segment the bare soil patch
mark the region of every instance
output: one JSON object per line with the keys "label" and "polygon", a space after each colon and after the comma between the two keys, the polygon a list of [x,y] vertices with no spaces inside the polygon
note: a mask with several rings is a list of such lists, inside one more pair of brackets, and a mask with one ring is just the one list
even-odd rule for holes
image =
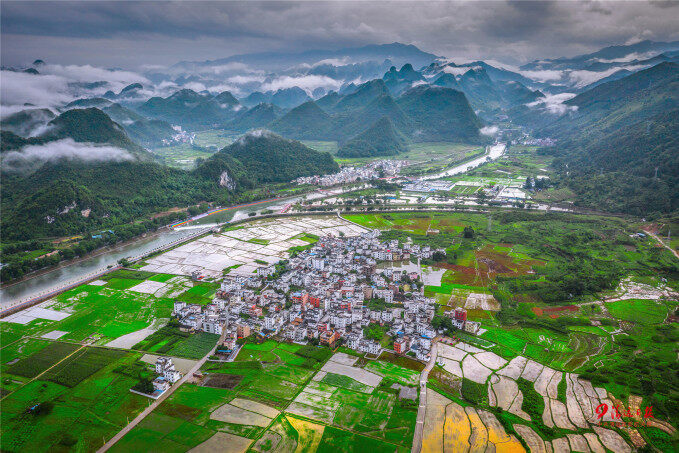
{"label": "bare soil patch", "polygon": [[203,380],[202,385],[206,387],[228,389],[232,389],[243,379],[243,375],[219,374],[210,374]]}

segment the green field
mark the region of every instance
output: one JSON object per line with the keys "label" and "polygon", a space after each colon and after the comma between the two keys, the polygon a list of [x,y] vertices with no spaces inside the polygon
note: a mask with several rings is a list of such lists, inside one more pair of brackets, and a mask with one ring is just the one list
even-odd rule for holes
{"label": "green field", "polygon": [[608,302],[605,304],[611,315],[621,320],[634,322],[642,324],[656,324],[662,322],[666,318],[668,311],[668,306],[664,303],[660,301],[636,299],[629,299],[612,302]]}
{"label": "green field", "polygon": [[308,147],[317,151],[324,152],[328,152],[334,155],[338,149],[338,143],[334,141],[315,141],[303,140],[302,143]]}
{"label": "green field", "polygon": [[200,332],[192,334],[180,331],[177,327],[166,326],[153,333],[139,343],[133,346],[133,349],[140,350],[163,355],[167,355],[192,359],[199,359],[204,356],[216,345],[219,335],[204,332]]}
{"label": "green field", "polygon": [[[220,431],[252,439],[258,437],[266,428],[243,424],[222,422],[209,417],[213,411],[237,397],[243,399],[250,399],[280,409],[288,404],[314,375],[312,370],[284,362],[264,364],[257,360],[242,360],[233,362],[207,362],[201,370],[207,378],[203,385],[185,384],[160,406],[152,415],[128,434],[114,447],[114,451],[144,451],[155,450],[157,446],[174,451],[185,451],[198,445]],[[294,351],[300,349],[299,345],[293,345],[271,341],[258,344],[247,344],[242,348],[253,353],[281,354],[286,353],[304,361],[310,359],[294,355]],[[209,381],[219,386],[218,382],[229,382],[222,387],[211,387]]]}
{"label": "green field", "polygon": [[102,446],[102,438],[110,438],[126,424],[128,417],[132,418],[147,405],[147,399],[129,391],[138,381],[138,377],[125,374],[137,361],[140,355],[116,351],[115,355],[102,356],[97,348],[87,348],[83,354],[66,368],[60,368],[44,376],[50,380],[65,382],[68,386],[41,379],[30,382],[2,400],[0,446],[3,451],[49,451],[60,450],[93,451]]}
{"label": "green field", "polygon": [[237,138],[238,134],[233,134],[228,131],[217,129],[212,130],[198,131],[196,134],[194,142],[197,145],[210,151],[217,151],[230,144]]}
{"label": "green field", "polygon": [[[51,367],[76,351],[81,347],[78,345],[59,342],[55,342],[44,346],[29,356],[21,359],[6,369],[5,372],[12,375],[34,378],[38,376]],[[4,359],[4,350],[3,352],[3,361]]]}
{"label": "green field", "polygon": [[197,284],[177,296],[176,299],[186,302],[189,304],[196,304],[205,305],[211,303],[213,297],[215,292],[218,288],[217,284],[205,282],[202,282]]}
{"label": "green field", "polygon": [[182,169],[190,169],[194,167],[196,158],[208,159],[216,150],[210,150],[198,146],[194,146],[188,143],[180,143],[168,146],[158,147],[153,149],[152,152],[161,158],[170,166]]}
{"label": "green field", "polygon": [[353,379],[347,376],[331,373],[327,373],[321,380],[323,383],[346,389],[364,393],[370,393],[372,390],[372,388]]}
{"label": "green field", "polygon": [[441,171],[448,167],[477,155],[481,155],[485,150],[481,147],[477,147],[468,145],[442,142],[424,142],[422,143],[415,143],[410,145],[408,152],[400,154],[397,158],[411,161],[413,165],[406,167],[401,173],[405,175],[414,175]]}
{"label": "green field", "polygon": [[121,452],[130,451],[157,451],[161,450],[180,451],[186,451],[198,445],[213,435],[219,430],[229,430],[228,424],[214,420],[210,420],[210,413],[217,408],[233,399],[233,393],[227,390],[209,388],[192,385],[184,385],[165,401],[148,417],[119,441],[112,450]]}
{"label": "green field", "polygon": [[[311,418],[318,417],[319,421],[326,423],[331,420],[333,427],[333,433],[343,433],[345,429],[368,436],[379,442],[389,442],[397,445],[391,448],[410,448],[415,425],[417,402],[409,400],[398,400],[398,390],[390,388],[392,383],[400,378],[409,381],[413,373],[417,376],[416,372],[387,362],[370,362],[377,370],[396,373],[374,390],[346,376],[328,373],[319,381],[310,381],[303,394],[302,405]],[[346,445],[341,447],[355,452],[357,445]]]}
{"label": "green field", "polygon": [[406,385],[418,385],[420,373],[397,365],[392,363],[380,361],[371,361],[364,368],[367,370],[380,375],[384,377]]}
{"label": "green field", "polygon": [[[121,336],[149,326],[159,318],[169,318],[172,310],[173,300],[168,298],[157,298],[151,295],[124,290],[139,283],[143,280],[131,279],[111,278],[105,286],[83,285],[65,292],[56,297],[56,301],[50,308],[59,311],[67,311],[72,313],[61,321],[34,321],[22,328],[25,334],[41,334],[56,330],[68,332],[59,339],[70,341],[82,341],[88,338],[93,338],[96,344],[104,344]],[[6,327],[7,323],[3,323],[3,332]]]}

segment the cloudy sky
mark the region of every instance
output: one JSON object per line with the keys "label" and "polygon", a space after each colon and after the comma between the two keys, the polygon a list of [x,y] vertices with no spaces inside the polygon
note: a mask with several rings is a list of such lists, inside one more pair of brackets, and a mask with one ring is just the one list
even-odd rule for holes
{"label": "cloudy sky", "polygon": [[182,60],[200,60],[221,58],[236,54],[266,51],[294,51],[323,48],[330,49],[376,43],[403,42],[442,56],[491,59],[515,64],[538,58],[570,56],[595,50],[606,45],[628,43],[644,39],[663,41],[679,40],[679,1],[582,1],[540,2],[518,1],[438,2],[207,2],[39,2],[3,0],[0,4],[2,35],[2,65],[25,65],[38,58],[57,64],[84,64],[132,69],[155,65],[170,65]]}

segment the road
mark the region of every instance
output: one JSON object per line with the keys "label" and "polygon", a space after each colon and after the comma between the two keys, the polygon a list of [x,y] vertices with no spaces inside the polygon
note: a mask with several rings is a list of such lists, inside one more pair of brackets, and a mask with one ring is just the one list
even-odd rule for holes
{"label": "road", "polygon": [[208,358],[215,353],[217,346],[224,341],[227,331],[224,330],[217,343],[213,349],[195,364],[195,366],[170,388],[166,391],[157,399],[152,403],[126,426],[98,450],[97,453],[102,453],[107,451],[136,426],[147,416],[154,410],[178,388],[188,380],[195,372],[199,370]]}
{"label": "road", "polygon": [[411,453],[420,453],[422,445],[423,435],[424,421],[426,409],[427,386],[428,376],[436,362],[437,356],[437,344],[438,338],[435,338],[432,343],[432,347],[430,353],[430,359],[420,376],[420,393],[418,410],[415,431],[412,446]]}
{"label": "road", "polygon": [[650,235],[662,245],[673,253],[674,256],[679,259],[679,252],[678,252],[665,243],[661,238],[654,233],[650,231],[646,230],[644,230],[644,232]]}

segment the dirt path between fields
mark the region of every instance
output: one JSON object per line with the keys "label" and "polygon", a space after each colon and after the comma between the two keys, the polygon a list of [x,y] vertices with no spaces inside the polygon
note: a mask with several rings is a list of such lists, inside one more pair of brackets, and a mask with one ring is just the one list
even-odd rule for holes
{"label": "dirt path between fields", "polygon": [[437,344],[438,338],[435,338],[432,344],[430,355],[430,359],[420,376],[420,393],[418,410],[414,436],[411,451],[411,453],[420,453],[422,445],[424,426],[424,420],[426,411],[427,393],[427,383],[429,373],[436,363],[438,351]]}

